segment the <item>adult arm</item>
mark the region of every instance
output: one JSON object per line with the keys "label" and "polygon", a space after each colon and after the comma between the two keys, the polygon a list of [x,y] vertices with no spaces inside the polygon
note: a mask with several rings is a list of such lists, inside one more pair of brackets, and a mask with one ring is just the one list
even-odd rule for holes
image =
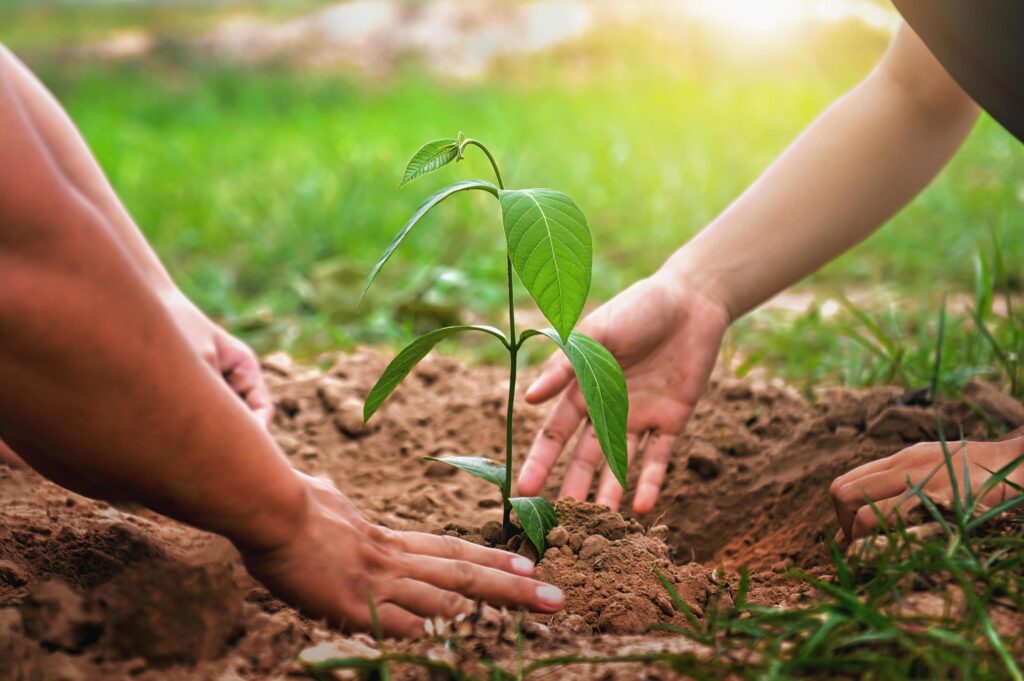
{"label": "adult arm", "polygon": [[421,634],[424,617],[469,611],[472,597],[551,612],[562,604],[559,590],[520,576],[533,572],[522,558],[443,537],[395,532],[370,524],[335,488],[297,473],[218,373],[197,354],[130,250],[107,219],[66,176],[38,130],[8,72],[0,68],[0,288],[0,436],[42,470],[55,465],[88,484],[113,489],[160,512],[231,539],[242,552],[251,571],[281,597],[315,615],[354,629],[370,627],[368,597],[376,602],[382,625],[392,634]]}
{"label": "adult arm", "polygon": [[[978,107],[957,85],[908,26],[902,26],[879,65],[863,81],[815,120],[742,196],[692,240],[674,254],[654,276],[641,281],[592,313],[580,327],[606,345],[623,365],[630,393],[629,446],[631,458],[647,436],[642,469],[632,507],[637,514],[649,513],[656,502],[674,444],[704,390],[729,323],[868,236],[927,185],[962,143],[978,114]],[[561,395],[534,444],[517,482],[521,494],[536,494],[574,432],[585,420],[586,412],[570,365],[556,354],[525,395],[534,404]],[[585,498],[603,459],[596,439],[587,425],[569,460],[559,496]],[[597,501],[617,508],[623,492],[606,466],[597,492]]]}
{"label": "adult arm", "polygon": [[164,303],[189,341],[208,363],[217,370],[248,405],[259,420],[268,424],[273,414],[273,405],[254,353],[243,343],[212,322],[180,291],[124,206],[70,118],[50,92],[14,54],[0,44],[0,70],[4,70],[12,94],[21,104],[24,115],[36,132],[39,144],[45,149],[69,190],[77,194],[103,218],[103,224],[121,244],[138,270]]}

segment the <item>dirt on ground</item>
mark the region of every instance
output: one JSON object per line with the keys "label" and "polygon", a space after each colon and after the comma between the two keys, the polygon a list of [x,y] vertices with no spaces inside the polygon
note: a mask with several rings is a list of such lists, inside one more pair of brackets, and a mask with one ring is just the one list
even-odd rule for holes
{"label": "dirt on ground", "polygon": [[[856,465],[893,453],[912,442],[936,438],[935,410],[921,405],[921,396],[893,389],[822,391],[813,405],[784,385],[714,377],[673,457],[663,495],[653,514],[638,520],[592,504],[568,500],[556,504],[560,522],[539,565],[539,576],[565,589],[568,605],[556,615],[530,617],[520,630],[526,659],[555,655],[639,654],[664,651],[701,654],[700,646],[683,637],[650,630],[650,625],[685,623],[659,579],[659,569],[699,618],[712,599],[732,599],[740,565],[751,569],[751,602],[782,607],[805,595],[810,587],[783,576],[793,565],[827,578],[830,564],[825,538],[835,530],[828,483]],[[368,636],[345,637],[283,605],[247,575],[230,543],[131,505],[113,505],[77,496],[29,472],[0,465],[0,679],[21,681],[286,679],[302,677],[296,657],[319,644],[336,653],[371,654],[378,645]],[[263,364],[278,405],[273,434],[298,469],[331,479],[373,519],[392,528],[442,532],[481,540],[502,514],[492,486],[422,457],[449,454],[502,456],[507,374],[497,367],[469,367],[449,357],[431,357],[424,361],[364,429],[361,417],[363,399],[388,361],[382,354],[364,349],[320,364],[328,369],[305,368],[278,354]],[[454,650],[429,639],[400,645],[402,650],[485,672],[484,657],[513,670],[518,636],[511,616],[490,621],[460,624],[460,645]],[[955,402],[940,407],[948,432],[986,438],[991,421],[1024,419],[1020,406],[981,383],[973,388],[974,409]],[[558,672],[557,679],[673,678],[669,671],[635,665],[589,665]],[[515,417],[516,449],[520,463],[545,413],[520,401]],[[397,678],[428,678],[421,669],[396,667]],[[560,467],[544,495],[554,499]]]}

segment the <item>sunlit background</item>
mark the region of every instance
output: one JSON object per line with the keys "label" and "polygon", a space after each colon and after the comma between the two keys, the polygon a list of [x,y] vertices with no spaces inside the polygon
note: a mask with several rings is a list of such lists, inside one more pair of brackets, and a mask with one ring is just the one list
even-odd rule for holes
{"label": "sunlit background", "polygon": [[[69,109],[132,212],[187,294],[263,352],[280,348],[303,356],[360,343],[398,342],[415,331],[462,319],[502,322],[504,245],[494,204],[467,195],[440,207],[394,258],[367,305],[356,310],[359,289],[373,261],[423,196],[446,182],[490,172],[476,157],[396,190],[403,164],[422,141],[464,131],[489,143],[512,186],[555,186],[576,198],[595,231],[596,260],[592,302],[596,304],[651,271],[738,195],[813,117],[866,74],[882,54],[900,20],[887,2],[866,0],[521,0],[352,0],[348,2],[147,0],[0,0],[0,39],[32,66]],[[984,118],[956,159],[928,191],[876,236],[737,327],[727,343],[726,360],[734,370],[780,375],[807,388],[820,382],[916,381],[932,353],[937,306],[944,290],[961,312],[977,303],[1001,253],[1006,262],[1021,262],[1024,161],[1019,145],[993,121]],[[960,333],[971,370],[988,365],[987,346],[965,327]],[[841,293],[879,322],[881,338],[847,309]],[[1015,292],[1021,278],[1004,273],[1000,285]],[[901,347],[899,360],[881,337]]]}

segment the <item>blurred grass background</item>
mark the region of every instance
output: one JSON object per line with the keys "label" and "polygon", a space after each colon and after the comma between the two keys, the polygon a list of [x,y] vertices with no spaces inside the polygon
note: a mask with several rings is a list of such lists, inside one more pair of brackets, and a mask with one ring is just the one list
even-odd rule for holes
{"label": "blurred grass background", "polygon": [[[758,42],[742,32],[711,34],[704,25],[663,32],[639,25],[595,30],[535,54],[498,58],[477,78],[445,78],[406,55],[384,69],[312,68],[280,59],[251,62],[215,58],[195,48],[194,39],[242,12],[278,23],[324,6],[312,0],[280,2],[79,2],[0,0],[0,40],[22,57],[66,105],[135,218],[188,296],[262,352],[281,349],[303,356],[360,343],[398,343],[419,331],[459,319],[503,321],[504,249],[496,204],[464,194],[437,208],[392,260],[363,310],[354,305],[372,263],[422,199],[433,189],[465,176],[490,178],[488,166],[477,156],[396,190],[405,162],[423,141],[466,131],[494,150],[509,186],[551,186],[573,195],[591,221],[596,252],[592,301],[595,305],[650,272],[737,196],[818,112],[869,72],[891,38],[888,31],[849,19]],[[951,301],[944,372],[953,386],[971,373],[1006,374],[999,352],[1016,360],[1019,326],[1003,300],[1018,293],[1021,281],[1014,267],[1023,254],[1024,154],[1017,141],[985,117],[955,159],[931,187],[874,237],[794,288],[788,298],[737,323],[726,343],[726,361],[741,373],[756,370],[809,389],[822,383],[927,383],[934,355],[939,301],[948,290]],[[100,41],[141,32],[153,45],[141,54],[110,59],[85,48]],[[970,309],[978,307],[1000,350],[980,334]],[[841,291],[855,301],[856,310],[836,302]],[[490,358],[483,346],[470,355]],[[872,329],[855,312],[877,322]]]}

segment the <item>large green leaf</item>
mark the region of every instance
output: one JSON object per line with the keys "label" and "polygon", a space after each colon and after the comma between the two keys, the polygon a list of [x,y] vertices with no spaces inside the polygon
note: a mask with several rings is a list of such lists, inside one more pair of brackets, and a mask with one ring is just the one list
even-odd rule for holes
{"label": "large green leaf", "polygon": [[500,190],[499,195],[509,255],[516,272],[544,315],[564,340],[569,334],[581,315],[590,288],[592,264],[592,239],[585,217],[571,198],[563,193],[548,189],[526,189],[522,190]]}
{"label": "large green leaf", "polygon": [[429,141],[419,149],[409,162],[404,172],[400,187],[420,176],[436,170],[457,158],[459,150],[459,141],[451,138]]}
{"label": "large green leaf", "polygon": [[442,462],[469,473],[503,489],[506,477],[506,471],[504,466],[484,457],[474,456],[446,456],[438,457],[426,456],[425,460]]}
{"label": "large green leaf", "polygon": [[466,180],[443,188],[425,200],[394,238],[373,268],[363,287],[360,299],[364,296],[384,265],[413,228],[424,215],[437,204],[455,193],[468,190],[485,190],[498,197],[498,188],[491,183],[483,180]]}
{"label": "large green leaf", "polygon": [[459,325],[434,330],[415,339],[400,352],[390,363],[369,393],[364,404],[364,421],[368,421],[386,399],[408,374],[415,365],[425,357],[436,344],[453,334],[464,331],[480,331],[495,336],[507,345],[507,339],[502,331],[494,327],[479,325]]}
{"label": "large green leaf", "polygon": [[550,338],[563,350],[573,367],[596,435],[610,468],[621,485],[625,488],[628,463],[626,432],[628,413],[628,392],[622,369],[611,353],[595,339],[579,331],[573,331],[565,343],[552,328],[539,331]]}
{"label": "large green leaf", "polygon": [[525,533],[538,551],[538,556],[542,557],[546,548],[546,536],[558,523],[557,517],[553,508],[549,502],[541,497],[516,497],[509,500],[516,512]]}

